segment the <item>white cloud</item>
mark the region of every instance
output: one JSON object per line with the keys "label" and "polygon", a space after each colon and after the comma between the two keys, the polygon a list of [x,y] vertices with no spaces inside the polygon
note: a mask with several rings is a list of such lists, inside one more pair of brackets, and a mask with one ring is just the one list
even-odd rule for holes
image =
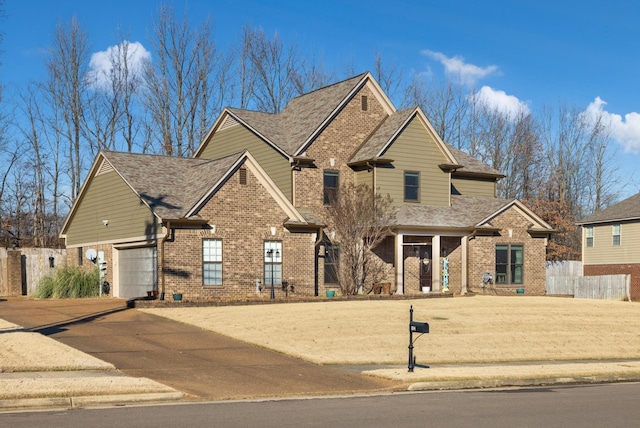
{"label": "white cloud", "polygon": [[105,51],[100,51],[92,54],[89,65],[91,76],[95,79],[94,86],[97,89],[107,90],[110,86],[109,79],[114,63],[119,60],[122,62],[126,54],[127,65],[132,76],[139,76],[142,74],[144,63],[151,61],[151,53],[139,42],[133,42],[125,41],[120,44],[108,47]]}
{"label": "white cloud", "polygon": [[459,79],[460,83],[472,86],[479,80],[498,71],[498,66],[492,65],[485,67],[481,67],[471,64],[465,62],[463,57],[459,56],[449,57],[442,53],[429,50],[423,50],[422,53],[439,62],[444,66],[445,72],[448,75]]}
{"label": "white cloud", "polygon": [[492,110],[499,112],[512,118],[520,114],[529,114],[530,110],[527,104],[516,97],[500,90],[496,90],[488,86],[483,86],[481,89],[471,96],[473,101]]}
{"label": "white cloud", "polygon": [[593,122],[600,117],[608,123],[612,138],[622,145],[626,152],[640,154],[640,114],[636,112],[627,113],[623,116],[608,112],[604,108],[607,103],[599,97],[596,97],[583,113],[589,117]]}

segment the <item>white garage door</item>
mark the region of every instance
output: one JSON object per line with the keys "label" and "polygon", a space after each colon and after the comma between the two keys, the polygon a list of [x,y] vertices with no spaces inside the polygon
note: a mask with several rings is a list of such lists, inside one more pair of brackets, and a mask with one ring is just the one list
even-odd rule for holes
{"label": "white garage door", "polygon": [[147,292],[157,288],[157,252],[156,247],[141,247],[143,248],[123,249],[118,251],[118,266],[119,297],[124,298],[134,298],[147,296]]}

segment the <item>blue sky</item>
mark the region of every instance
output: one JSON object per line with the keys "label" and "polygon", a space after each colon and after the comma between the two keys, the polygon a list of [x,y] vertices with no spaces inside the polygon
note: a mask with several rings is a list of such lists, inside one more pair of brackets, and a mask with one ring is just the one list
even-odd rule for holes
{"label": "blue sky", "polygon": [[[356,72],[371,70],[375,53],[380,52],[384,60],[395,63],[407,78],[413,72],[430,73],[440,77],[448,72],[463,73],[497,103],[516,104],[538,111],[545,105],[555,107],[563,103],[583,109],[598,109],[609,115],[613,125],[613,134],[624,180],[631,180],[625,193],[634,193],[640,190],[640,175],[635,176],[635,166],[640,160],[640,99],[640,25],[636,24],[640,13],[640,3],[619,0],[599,1],[531,0],[491,1],[372,0],[278,1],[176,1],[165,2],[173,5],[179,14],[187,4],[191,23],[195,24],[208,15],[215,25],[215,37],[223,49],[236,40],[245,24],[262,27],[269,33],[278,31],[286,42],[295,39],[301,47],[319,52],[328,69],[342,70],[351,62]],[[5,0],[6,19],[1,25],[5,35],[0,80],[7,88],[20,87],[44,75],[43,56],[58,18],[68,21],[74,14],[88,31],[93,52],[104,51],[118,41],[118,27],[133,40],[148,46],[147,35],[151,20],[159,2],[154,0],[39,0]]]}

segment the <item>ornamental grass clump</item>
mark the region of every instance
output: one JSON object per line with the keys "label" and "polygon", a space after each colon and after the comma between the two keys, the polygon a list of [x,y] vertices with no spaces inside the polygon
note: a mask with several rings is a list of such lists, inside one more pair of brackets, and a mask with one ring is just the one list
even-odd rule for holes
{"label": "ornamental grass clump", "polygon": [[99,295],[99,269],[86,270],[82,270],[76,267],[65,267],[56,271],[53,275],[44,277],[39,281],[34,294],[36,298],[76,298],[95,297]]}

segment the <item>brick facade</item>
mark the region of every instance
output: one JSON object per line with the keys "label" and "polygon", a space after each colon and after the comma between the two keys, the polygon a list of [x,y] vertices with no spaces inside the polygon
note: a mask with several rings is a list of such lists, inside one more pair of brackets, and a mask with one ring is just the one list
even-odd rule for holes
{"label": "brick facade", "polygon": [[[268,298],[271,293],[263,287],[261,294],[256,292],[257,281],[264,285],[264,241],[269,240],[282,241],[282,279],[294,287],[295,295],[314,296],[314,233],[292,233],[283,226],[287,216],[253,174],[247,170],[246,184],[240,184],[237,171],[207,203],[198,215],[211,221],[213,228],[187,229],[175,229],[174,238],[164,243],[165,259],[164,270],[166,295],[182,293],[185,299],[230,298],[243,298],[260,296]],[[223,284],[219,286],[204,286],[202,275],[202,241],[208,238],[222,239],[222,268]],[[274,289],[277,297],[284,295],[283,289],[277,285]]]}
{"label": "brick facade", "polygon": [[501,244],[512,244],[523,245],[524,256],[523,265],[523,284],[504,285],[492,284],[496,294],[505,295],[515,294],[517,289],[523,288],[526,295],[544,295],[546,288],[546,266],[544,262],[546,255],[546,239],[533,237],[527,232],[530,222],[513,207],[489,221],[500,230],[497,236],[476,236],[469,241],[468,273],[469,287],[473,292],[487,292],[482,283],[482,276],[485,271],[492,274],[495,281],[495,246]]}
{"label": "brick facade", "polygon": [[634,301],[640,300],[640,264],[601,264],[597,265],[583,265],[583,275],[586,276],[609,275],[626,274],[630,275],[630,290],[631,300]]}

